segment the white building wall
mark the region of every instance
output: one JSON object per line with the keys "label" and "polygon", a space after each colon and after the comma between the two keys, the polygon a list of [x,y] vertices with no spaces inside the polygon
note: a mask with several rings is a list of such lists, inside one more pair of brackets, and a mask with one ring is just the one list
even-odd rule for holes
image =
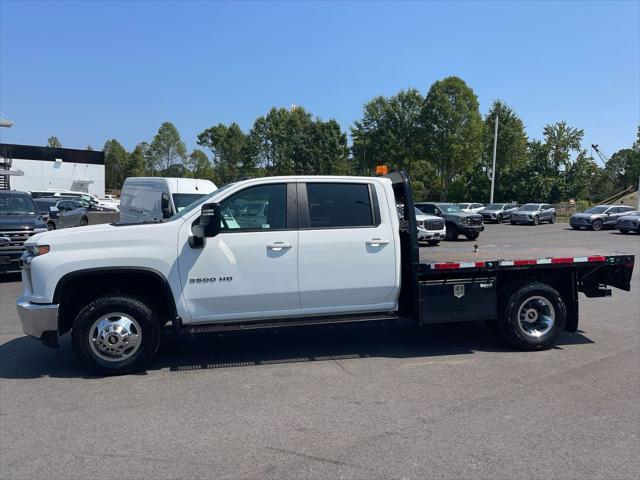
{"label": "white building wall", "polygon": [[105,169],[104,165],[63,162],[18,159],[14,158],[11,170],[21,170],[25,174],[21,176],[11,175],[11,189],[24,191],[41,190],[52,188],[86,191],[101,198],[105,195]]}

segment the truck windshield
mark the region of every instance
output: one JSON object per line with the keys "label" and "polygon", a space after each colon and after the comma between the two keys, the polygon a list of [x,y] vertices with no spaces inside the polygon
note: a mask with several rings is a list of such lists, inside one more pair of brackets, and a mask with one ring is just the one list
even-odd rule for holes
{"label": "truck windshield", "polygon": [[521,206],[519,210],[522,211],[536,211],[539,209],[539,205],[535,204],[528,204]]}
{"label": "truck windshield", "polygon": [[447,213],[453,213],[460,212],[461,210],[460,206],[456,204],[437,204],[438,208],[444,212]]}
{"label": "truck windshield", "polygon": [[609,207],[605,206],[599,206],[586,210],[585,214],[586,213],[593,214],[600,214],[605,212]]}
{"label": "truck windshield", "polygon": [[36,213],[37,209],[32,199],[28,194],[12,193],[6,193],[1,195],[0,196],[0,215],[32,215]]}
{"label": "truck windshield", "polygon": [[176,210],[176,212],[180,212],[189,205],[194,202],[201,198],[204,194],[198,194],[174,193],[172,195],[174,203]]}
{"label": "truck windshield", "polygon": [[182,217],[195,209],[199,208],[203,204],[207,202],[213,196],[227,189],[236,183],[230,183],[220,188],[209,194],[203,196],[184,207],[180,210],[173,216],[168,220],[174,220]]}

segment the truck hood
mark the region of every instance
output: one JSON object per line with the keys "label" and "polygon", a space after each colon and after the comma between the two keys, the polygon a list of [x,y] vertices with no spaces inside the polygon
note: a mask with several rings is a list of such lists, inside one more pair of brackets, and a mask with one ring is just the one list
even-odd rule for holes
{"label": "truck hood", "polygon": [[441,220],[441,217],[433,215],[425,214],[421,215],[416,215],[416,220],[419,221],[439,220]]}
{"label": "truck hood", "polygon": [[46,224],[40,215],[2,215],[0,218],[0,230],[32,230],[35,228],[46,228]]}
{"label": "truck hood", "polygon": [[445,213],[444,218],[454,219],[457,218],[462,218],[460,219],[469,218],[473,218],[482,219],[482,215],[479,213],[471,213],[460,211],[459,212],[453,213]]}
{"label": "truck hood", "polygon": [[76,249],[104,247],[111,247],[119,243],[123,246],[129,246],[132,242],[149,241],[158,236],[168,234],[172,231],[177,232],[181,221],[150,224],[130,224],[117,226],[112,224],[102,224],[48,231],[35,235],[28,240],[24,245],[41,244],[50,245],[54,251],[56,246],[66,249]]}

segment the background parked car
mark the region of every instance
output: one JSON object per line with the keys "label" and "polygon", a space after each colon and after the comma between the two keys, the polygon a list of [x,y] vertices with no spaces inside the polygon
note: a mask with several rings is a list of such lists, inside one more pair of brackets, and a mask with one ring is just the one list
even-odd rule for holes
{"label": "background parked car", "polygon": [[418,240],[426,243],[431,246],[436,246],[446,237],[446,228],[444,219],[434,215],[430,215],[426,214],[417,208],[415,208],[416,218],[418,229]]}
{"label": "background parked car", "polygon": [[461,210],[466,213],[477,213],[481,211],[481,210],[485,208],[485,205],[480,203],[460,203],[458,204]]}
{"label": "background parked car", "polygon": [[618,219],[626,215],[635,210],[633,207],[616,205],[599,205],[589,209],[584,212],[572,215],[570,219],[570,224],[573,229],[579,229],[584,228],[591,229],[598,231],[605,227],[614,228]]}
{"label": "background parked car", "polygon": [[510,220],[512,212],[518,209],[520,206],[516,204],[510,203],[493,203],[488,205],[477,213],[482,215],[484,222],[493,222],[500,223],[507,220]]}
{"label": "background parked car", "polygon": [[86,192],[82,192],[60,189],[49,189],[45,190],[32,190],[30,193],[33,198],[42,198],[63,197],[74,198],[82,201],[89,205],[99,206],[116,211],[118,210],[118,205],[112,202],[105,200],[100,200],[95,196]]}
{"label": "background parked car", "polygon": [[467,213],[462,211],[458,204],[442,203],[419,202],[414,205],[421,211],[430,215],[435,215],[444,218],[446,226],[446,233],[445,240],[454,240],[458,238],[459,234],[465,235],[470,240],[476,240],[484,229],[481,214]]}
{"label": "background parked car", "polygon": [[43,197],[34,199],[36,205],[46,222],[48,230],[52,230],[64,228],[88,225],[88,215],[87,210],[80,201],[73,198],[47,197]]}
{"label": "background parked car", "polygon": [[640,211],[634,211],[619,218],[616,223],[615,228],[619,230],[622,233],[626,234],[632,231],[640,233]]}
{"label": "background parked car", "polygon": [[537,225],[541,222],[546,221],[550,223],[555,223],[556,215],[555,209],[552,205],[546,204],[527,203],[516,210],[512,212],[510,222],[512,224],[520,224],[520,223]]}
{"label": "background parked car", "polygon": [[8,191],[0,190],[0,274],[20,271],[19,259],[24,250],[23,243],[34,234],[46,231],[46,224],[29,194],[25,192],[8,190]]}

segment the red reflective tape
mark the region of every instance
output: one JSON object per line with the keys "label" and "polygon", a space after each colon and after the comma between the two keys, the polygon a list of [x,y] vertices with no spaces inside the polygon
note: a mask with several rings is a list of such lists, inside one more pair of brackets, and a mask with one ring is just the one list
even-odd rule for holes
{"label": "red reflective tape", "polygon": [[481,268],[485,266],[485,262],[477,261],[479,262],[475,262],[475,267],[477,268]]}
{"label": "red reflective tape", "polygon": [[460,264],[458,263],[440,263],[438,264],[434,264],[434,268],[438,270],[445,269],[455,269],[460,268]]}
{"label": "red reflective tape", "polygon": [[537,260],[514,260],[514,266],[529,265],[533,265],[537,264]]}
{"label": "red reflective tape", "polygon": [[558,264],[573,263],[573,257],[559,257],[557,258],[552,258],[551,261],[552,264]]}
{"label": "red reflective tape", "polygon": [[606,257],[602,256],[590,256],[587,258],[588,262],[602,262],[606,261]]}

